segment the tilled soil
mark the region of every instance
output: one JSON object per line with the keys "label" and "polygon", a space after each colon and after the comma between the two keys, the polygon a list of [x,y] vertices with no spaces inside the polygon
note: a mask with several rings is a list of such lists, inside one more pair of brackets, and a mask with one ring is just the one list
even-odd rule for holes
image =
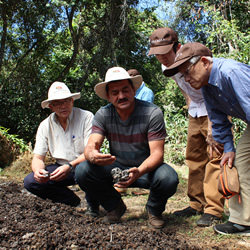
{"label": "tilled soil", "polygon": [[[150,228],[147,224],[147,219],[143,213],[138,216],[130,215],[125,216],[120,224],[107,225],[102,222],[102,218],[93,219],[84,215],[83,211],[86,206],[83,201],[82,208],[74,208],[61,204],[54,204],[49,201],[40,199],[24,190],[22,183],[8,182],[0,182],[0,249],[92,249],[204,249],[198,242],[190,241],[182,235],[177,233],[178,227],[168,226],[161,230],[157,230]],[[219,244],[210,244],[207,249],[220,249]]]}
{"label": "tilled soil", "polygon": [[184,249],[190,248],[197,249],[195,246],[191,246],[184,240],[176,237],[175,233],[167,230],[157,231],[147,227],[146,223],[135,220],[130,220],[114,225],[107,225],[103,224],[101,218],[97,219],[93,219],[86,216],[78,209],[61,204],[54,204],[49,201],[43,200],[30,194],[24,190],[21,184],[13,183],[1,183],[0,190],[1,202],[0,211],[1,218],[0,221],[0,240],[1,249],[9,248],[32,249],[75,249],[92,248],[99,249],[103,248],[108,249],[151,249],[155,248]]}

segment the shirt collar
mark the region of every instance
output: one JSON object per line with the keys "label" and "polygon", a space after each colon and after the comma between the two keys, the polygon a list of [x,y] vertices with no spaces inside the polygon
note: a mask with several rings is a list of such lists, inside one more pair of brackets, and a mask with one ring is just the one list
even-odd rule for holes
{"label": "shirt collar", "polygon": [[213,58],[213,63],[209,78],[208,83],[208,84],[218,87],[217,79],[218,77],[218,60],[217,58]]}

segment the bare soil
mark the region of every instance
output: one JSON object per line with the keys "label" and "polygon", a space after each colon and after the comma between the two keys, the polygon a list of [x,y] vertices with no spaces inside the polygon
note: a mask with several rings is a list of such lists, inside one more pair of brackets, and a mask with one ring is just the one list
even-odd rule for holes
{"label": "bare soil", "polygon": [[[250,249],[250,238],[237,236],[224,236],[218,235],[213,232],[212,227],[204,228],[197,227],[195,222],[200,217],[196,216],[186,219],[182,219],[175,217],[172,213],[176,210],[188,206],[188,200],[186,196],[186,182],[184,177],[179,185],[177,193],[169,200],[164,213],[164,218],[166,221],[166,227],[161,230],[156,230],[148,226],[146,213],[144,208],[147,198],[147,194],[141,195],[134,195],[131,191],[139,191],[127,189],[127,194],[122,197],[128,208],[120,224],[107,225],[102,222],[102,217],[93,219],[85,215],[86,205],[83,192],[76,186],[71,187],[82,200],[80,207],[74,208],[61,204],[54,204],[48,200],[43,200],[31,194],[24,190],[22,181],[19,181],[4,177],[0,178],[0,250],[7,249]],[[101,215],[105,214],[105,210],[101,210]]]}

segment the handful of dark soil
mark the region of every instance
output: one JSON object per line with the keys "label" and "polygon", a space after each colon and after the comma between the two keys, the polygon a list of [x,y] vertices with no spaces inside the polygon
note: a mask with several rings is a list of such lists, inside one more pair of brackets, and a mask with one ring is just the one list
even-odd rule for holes
{"label": "handful of dark soil", "polygon": [[111,174],[113,178],[114,183],[121,182],[119,181],[124,181],[128,180],[129,176],[129,171],[128,169],[122,170],[119,168],[115,168],[111,170]]}

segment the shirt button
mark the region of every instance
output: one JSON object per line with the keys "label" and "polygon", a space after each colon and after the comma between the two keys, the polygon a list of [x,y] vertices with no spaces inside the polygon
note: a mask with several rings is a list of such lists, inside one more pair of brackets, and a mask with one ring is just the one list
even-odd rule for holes
{"label": "shirt button", "polygon": [[221,94],[217,95],[220,97],[221,97]]}

